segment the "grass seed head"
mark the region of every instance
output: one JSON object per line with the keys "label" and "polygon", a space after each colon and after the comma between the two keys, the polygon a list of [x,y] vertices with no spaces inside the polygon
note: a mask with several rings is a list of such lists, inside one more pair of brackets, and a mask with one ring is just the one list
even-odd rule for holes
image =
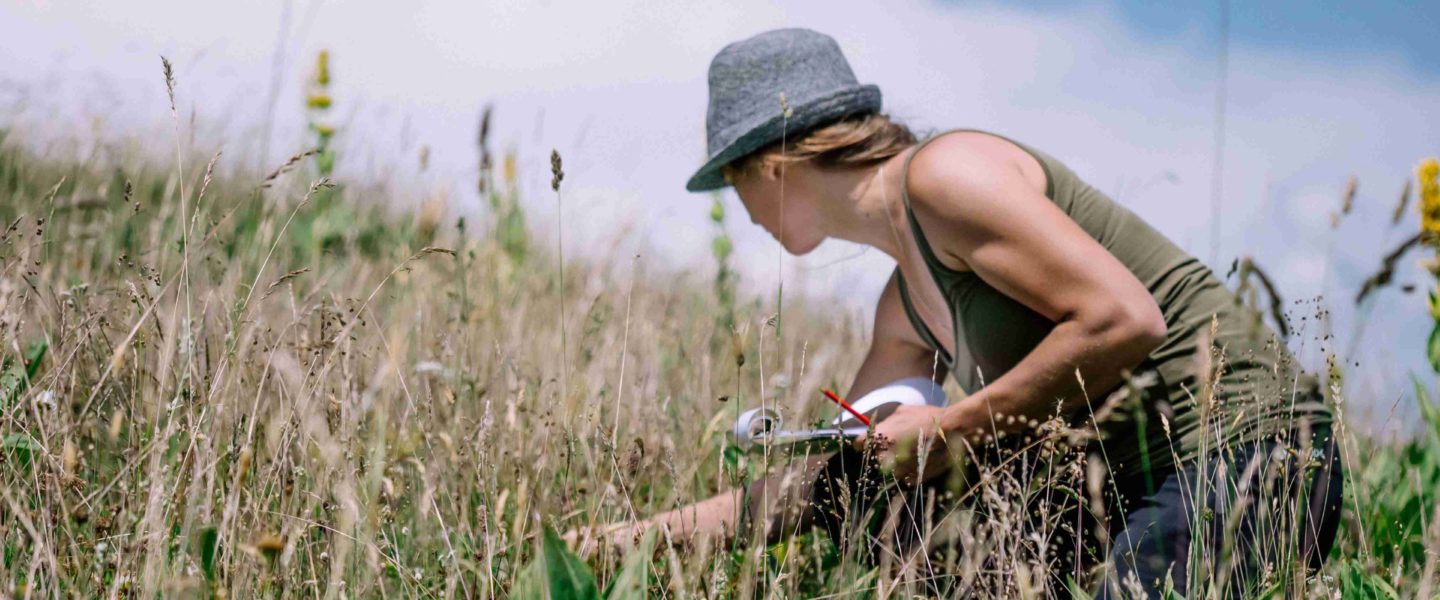
{"label": "grass seed head", "polygon": [[161,57],[163,74],[170,106],[172,113],[176,111],[175,94],[175,81],[173,73],[173,67],[170,61],[162,55]]}
{"label": "grass seed head", "polygon": [[254,547],[267,559],[271,561],[275,560],[284,548],[285,544],[284,539],[278,535],[268,533],[261,536]]}
{"label": "grass seed head", "polygon": [[120,435],[123,431],[124,419],[124,411],[118,407],[113,413],[110,421],[107,433],[109,439],[112,443],[118,440]]}
{"label": "grass seed head", "polygon": [[732,358],[735,362],[737,369],[744,366],[745,362],[745,354],[748,347],[750,335],[748,324],[743,324],[732,329],[730,338]]}
{"label": "grass seed head", "polygon": [[552,178],[551,184],[552,190],[558,192],[560,189],[560,184],[564,177],[561,157],[557,150],[553,150],[550,159],[551,164]]}

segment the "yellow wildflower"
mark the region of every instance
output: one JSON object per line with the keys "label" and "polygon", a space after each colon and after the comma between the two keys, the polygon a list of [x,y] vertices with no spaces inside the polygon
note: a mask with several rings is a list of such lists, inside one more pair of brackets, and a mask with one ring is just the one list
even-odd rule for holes
{"label": "yellow wildflower", "polygon": [[316,83],[322,86],[327,86],[330,82],[329,57],[328,50],[321,50],[317,56],[315,78]]}
{"label": "yellow wildflower", "polygon": [[513,187],[516,183],[518,178],[517,170],[517,158],[514,151],[510,151],[505,155],[503,166],[503,176],[507,186]]}
{"label": "yellow wildflower", "polygon": [[1440,235],[1440,180],[1440,161],[1430,158],[1421,162],[1416,171],[1419,188],[1420,209],[1422,216],[1422,231],[1431,234]]}

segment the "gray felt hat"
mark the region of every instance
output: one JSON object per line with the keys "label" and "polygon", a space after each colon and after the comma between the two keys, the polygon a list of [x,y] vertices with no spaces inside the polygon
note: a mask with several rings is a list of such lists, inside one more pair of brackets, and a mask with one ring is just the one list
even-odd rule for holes
{"label": "gray felt hat", "polygon": [[[721,188],[727,185],[720,170],[723,166],[781,139],[783,135],[794,136],[816,126],[848,116],[876,112],[881,108],[881,94],[877,86],[859,84],[838,45],[830,36],[809,29],[791,28],[768,31],[725,46],[713,59],[709,68],[709,102],[707,114],[708,161],[687,181],[687,190],[697,192]],[[786,104],[792,112],[788,118],[784,114]]]}

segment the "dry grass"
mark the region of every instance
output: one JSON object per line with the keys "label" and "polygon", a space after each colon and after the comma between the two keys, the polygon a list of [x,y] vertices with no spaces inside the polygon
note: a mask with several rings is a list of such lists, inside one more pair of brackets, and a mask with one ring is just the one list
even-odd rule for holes
{"label": "dry grass", "polygon": [[[111,176],[111,165],[53,166],[8,147],[0,162],[6,189],[0,213],[11,226],[0,247],[0,315],[7,358],[20,358],[29,343],[48,348],[24,390],[2,400],[7,459],[0,470],[8,497],[0,515],[10,584],[49,594],[104,596],[205,589],[208,577],[231,596],[309,594],[313,586],[354,596],[491,596],[506,590],[542,520],[557,526],[653,510],[720,489],[721,431],[738,405],[781,390],[759,381],[757,348],[736,380],[728,332],[716,331],[707,284],[678,275],[640,273],[635,285],[617,286],[604,266],[575,264],[566,270],[567,323],[561,327],[555,262],[536,247],[519,263],[492,241],[441,231],[435,240],[416,240],[419,228],[364,204],[363,194],[276,174],[248,183],[215,179],[182,220],[179,177],[164,170]],[[793,319],[786,345],[765,347],[766,373],[801,373],[793,387],[814,389],[855,368],[864,339],[862,323]],[[675,564],[680,581],[703,581],[706,563]],[[558,352],[565,329],[574,334],[569,355]],[[570,388],[560,387],[562,364],[571,369]]]}
{"label": "dry grass", "polygon": [[[2,594],[89,597],[504,597],[537,550],[540,531],[639,517],[705,497],[763,471],[762,461],[728,452],[722,434],[742,407],[777,401],[797,424],[830,412],[812,391],[847,384],[867,344],[866,322],[810,310],[791,298],[783,336],[766,335],[774,307],[753,299],[735,308],[745,335],[717,329],[718,303],[707,278],[640,269],[629,282],[613,269],[615,256],[560,267],[538,244],[520,253],[491,237],[383,211],[374,191],[303,180],[302,152],[267,175],[218,177],[213,159],[201,170],[43,159],[0,140],[0,337],[5,364],[0,370]],[[817,534],[776,546],[676,548],[660,538],[648,590],[660,597],[980,595],[1006,598],[1044,594],[1036,542],[1065,525],[1035,505],[1097,466],[1055,449],[1015,474],[990,473],[968,490],[977,500],[937,531],[959,541],[944,565],[905,563],[866,569]],[[1440,517],[1433,509],[1440,454],[1429,437],[1405,447],[1378,446],[1346,434],[1353,493],[1341,539],[1324,575],[1306,579],[1282,564],[1272,594],[1434,589]],[[614,578],[623,557],[600,554],[589,565],[602,585]],[[1070,490],[1091,499],[1096,489]]]}

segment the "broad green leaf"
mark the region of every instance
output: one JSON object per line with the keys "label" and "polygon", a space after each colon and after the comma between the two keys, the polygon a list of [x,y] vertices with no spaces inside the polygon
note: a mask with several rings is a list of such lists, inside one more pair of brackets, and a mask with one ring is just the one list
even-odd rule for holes
{"label": "broad green leaf", "polygon": [[583,561],[569,550],[565,543],[553,529],[546,525],[544,529],[544,550],[550,594],[553,599],[599,599],[599,594],[594,577]]}
{"label": "broad green leaf", "polygon": [[639,546],[627,556],[620,570],[607,586],[604,596],[607,600],[622,600],[643,599],[648,597],[647,590],[650,578],[650,570],[657,533],[656,528],[651,528],[643,537]]}
{"label": "broad green leaf", "polygon": [[511,591],[511,597],[528,599],[575,600],[600,600],[600,594],[593,576],[587,566],[569,550],[562,539],[548,524],[543,527],[543,536],[540,555],[535,557],[519,574]]}

